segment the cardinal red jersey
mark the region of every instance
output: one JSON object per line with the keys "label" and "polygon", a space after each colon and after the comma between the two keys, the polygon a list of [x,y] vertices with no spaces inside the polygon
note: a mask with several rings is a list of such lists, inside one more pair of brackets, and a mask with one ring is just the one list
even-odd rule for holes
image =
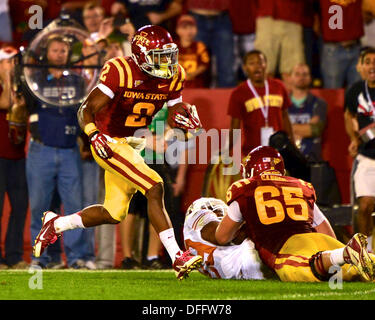
{"label": "cardinal red jersey", "polygon": [[[233,118],[241,119],[244,130],[244,140],[242,146],[242,153],[244,157],[254,148],[261,145],[261,127],[265,126],[265,119],[261,109],[262,106],[252,92],[246,80],[233,90],[229,101],[228,114]],[[269,108],[268,115],[268,124],[272,127],[274,131],[285,130],[283,127],[282,111],[290,107],[291,101],[285,88],[281,81],[274,79],[268,79],[269,89],[269,93],[268,97],[265,97],[265,88],[255,88],[264,105],[265,99],[268,99]]]}
{"label": "cardinal red jersey", "polygon": [[[203,42],[198,41],[194,41],[189,47],[182,47],[178,41],[177,43],[179,50],[179,62],[183,67],[188,74],[193,73],[197,71],[198,67],[203,66],[208,69],[210,62],[210,56],[206,46]],[[207,80],[207,75],[205,71],[191,80],[186,80],[184,84],[184,88],[195,88],[208,87]]]}
{"label": "cardinal red jersey", "polygon": [[147,127],[151,122],[154,115],[162,108],[164,104],[170,100],[174,100],[180,97],[185,77],[185,70],[179,65],[178,72],[170,79],[163,79],[150,76],[142,71],[131,57],[117,57],[107,61],[102,70],[99,83],[98,88],[112,99],[110,103],[95,115],[95,123],[100,131],[112,137],[120,137],[133,136],[135,131],[138,129]]}
{"label": "cardinal red jersey", "polygon": [[291,177],[284,176],[272,174],[264,174],[248,179],[239,180],[230,186],[227,193],[227,199],[228,205],[235,201],[237,201],[244,220],[246,223],[248,235],[254,243],[263,261],[271,267],[274,256],[281,248],[287,239],[296,234],[316,232],[312,225],[314,214],[314,204],[316,200],[315,191],[311,184],[299,179]]}

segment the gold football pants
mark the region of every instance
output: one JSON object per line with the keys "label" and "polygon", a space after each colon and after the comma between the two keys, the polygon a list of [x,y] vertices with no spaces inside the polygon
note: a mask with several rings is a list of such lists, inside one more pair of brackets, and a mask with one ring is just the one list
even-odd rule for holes
{"label": "gold football pants", "polygon": [[[344,247],[345,245],[332,237],[319,233],[306,233],[294,235],[287,240],[279,252],[276,257],[274,269],[277,274],[282,281],[301,282],[315,282],[319,281],[313,274],[309,265],[309,258],[313,255],[320,251],[332,250]],[[341,267],[343,279],[345,281],[349,281],[358,276],[358,273],[354,267],[346,264]]]}
{"label": "gold football pants", "polygon": [[91,146],[92,153],[95,160],[105,171],[105,194],[104,207],[115,220],[121,221],[126,217],[131,199],[133,195],[137,190],[144,194],[155,185],[163,181],[159,174],[149,167],[136,149],[128,143],[126,138],[111,138],[109,145],[113,151],[114,155],[109,159],[102,159],[97,155]]}

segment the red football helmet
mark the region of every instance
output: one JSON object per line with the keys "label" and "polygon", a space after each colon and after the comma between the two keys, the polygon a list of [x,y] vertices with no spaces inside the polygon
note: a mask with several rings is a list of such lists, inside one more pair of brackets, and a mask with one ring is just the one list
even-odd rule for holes
{"label": "red football helmet", "polygon": [[279,152],[275,149],[271,147],[267,146],[259,146],[249,152],[249,153],[241,165],[242,174],[243,178],[249,178],[260,175],[263,171],[273,170],[277,171],[283,175],[285,174],[285,167],[283,158]]}
{"label": "red football helmet", "polygon": [[168,31],[161,27],[156,25],[150,25],[140,28],[134,35],[131,43],[132,55],[133,58],[139,67],[145,72],[152,76],[167,79],[171,78],[177,73],[178,67],[178,48]]}

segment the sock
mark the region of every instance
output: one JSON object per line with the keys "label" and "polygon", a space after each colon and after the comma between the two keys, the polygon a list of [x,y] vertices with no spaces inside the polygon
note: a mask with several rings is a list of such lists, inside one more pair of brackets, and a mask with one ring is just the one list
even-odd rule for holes
{"label": "sock", "polygon": [[66,230],[70,230],[78,228],[84,228],[84,226],[82,222],[82,219],[79,213],[74,213],[76,214],[73,214],[61,217],[55,220],[54,224],[56,232],[60,233],[66,231]]}
{"label": "sock", "polygon": [[163,231],[159,233],[159,235],[160,239],[168,253],[172,261],[173,263],[174,261],[177,253],[181,251],[176,241],[173,228],[171,228]]}
{"label": "sock", "polygon": [[367,239],[368,244],[367,245],[367,251],[373,252],[371,251],[373,251],[372,244],[372,237],[373,239],[372,235],[370,236],[368,236]]}
{"label": "sock", "polygon": [[337,249],[330,251],[330,260],[333,266],[334,265],[340,266],[344,264],[345,264],[345,262],[343,256],[344,248],[339,248],[341,249]]}
{"label": "sock", "polygon": [[152,255],[154,256],[147,256],[147,260],[150,261],[154,259],[158,259],[158,256],[156,255]]}

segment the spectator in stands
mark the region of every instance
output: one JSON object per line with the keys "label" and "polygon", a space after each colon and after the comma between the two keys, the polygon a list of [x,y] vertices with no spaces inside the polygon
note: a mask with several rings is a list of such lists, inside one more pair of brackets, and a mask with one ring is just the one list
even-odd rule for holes
{"label": "spectator in stands", "polygon": [[292,69],[296,63],[305,63],[303,37],[303,28],[302,24],[304,20],[306,1],[282,0],[263,0],[258,2],[258,6],[256,24],[256,31],[255,48],[263,52],[267,58],[268,64],[267,73],[273,77],[280,73],[284,82],[288,87],[288,78]]}
{"label": "spectator in stands", "polygon": [[14,70],[14,65],[12,58],[16,53],[16,49],[7,47],[0,50],[0,211],[0,221],[3,211],[5,195],[7,192],[11,207],[11,210],[5,240],[5,256],[0,251],[0,269],[6,269],[10,267],[14,269],[25,268],[29,265],[23,260],[24,236],[24,228],[28,204],[28,194],[25,170],[25,140],[26,132],[27,114],[24,101],[12,92],[12,74]]}
{"label": "spectator in stands", "polygon": [[102,23],[105,18],[105,14],[104,10],[97,2],[93,1],[87,3],[84,7],[82,12],[83,22],[86,29],[90,34],[93,39],[95,39],[96,35],[99,31],[100,27]]}
{"label": "spectator in stands", "polygon": [[196,21],[198,30],[197,41],[202,41],[210,51],[211,56],[215,58],[213,68],[214,72],[212,72],[213,78],[217,80],[215,85],[218,87],[233,87],[236,85],[236,81],[233,67],[233,63],[235,59],[234,54],[234,39],[231,20],[229,12],[230,6],[230,0],[187,0],[186,3],[187,10],[193,15]]}
{"label": "spectator in stands", "polygon": [[[135,30],[131,23],[126,20],[125,16],[119,19],[118,17],[112,16],[106,18],[104,8],[99,5],[94,1],[93,1],[86,4],[83,10],[83,19],[86,29],[90,34],[90,38],[83,44],[83,54],[88,55],[94,51],[93,42],[98,43],[100,47],[109,48],[107,47],[120,44],[125,55],[131,55],[130,40],[135,32]],[[90,60],[89,63],[95,64],[95,60]],[[97,58],[95,55],[93,59]]]}
{"label": "spectator in stands", "polygon": [[348,148],[349,154],[356,159],[353,164],[352,177],[354,185],[354,197],[358,203],[357,221],[358,223],[358,231],[368,236],[369,250],[374,250],[374,225],[372,215],[375,208],[375,151],[374,126],[375,84],[375,48],[370,48],[362,52],[361,57],[361,70],[363,79],[357,82],[346,92],[345,99],[345,123],[346,131],[350,139],[350,144]]}
{"label": "spectator in stands", "polygon": [[325,127],[327,110],[327,103],[323,100],[310,92],[311,80],[311,75],[310,70],[307,64],[297,64],[292,70],[290,80],[291,88],[291,92],[290,96],[292,104],[288,111],[292,126],[293,133],[297,146],[310,162],[317,162],[322,161],[321,148],[321,137]]}
{"label": "spectator in stands", "polygon": [[362,8],[363,12],[365,26],[364,27],[364,36],[361,40],[362,46],[368,46],[375,47],[375,2],[371,0],[363,0],[363,4]]}
{"label": "spectator in stands", "polygon": [[200,41],[196,41],[197,27],[194,17],[187,15],[182,15],[177,22],[176,32],[178,36],[177,44],[179,49],[179,62],[185,70],[186,74],[186,80],[184,84],[184,88],[191,88],[208,87],[207,71],[208,71],[210,64],[210,56],[204,43]]}
{"label": "spectator in stands", "polygon": [[233,129],[240,129],[242,121],[244,132],[244,139],[242,147],[242,155],[245,156],[254,148],[260,145],[269,145],[269,138],[274,132],[284,130],[294,144],[294,140],[291,125],[287,111],[291,104],[288,94],[282,82],[278,80],[266,77],[267,63],[266,57],[260,50],[254,50],[249,52],[244,56],[243,67],[248,79],[237,86],[231,95],[228,110],[228,114],[231,118],[230,137],[229,149],[232,150],[235,142],[233,139]]}
{"label": "spectator in stands", "polygon": [[361,79],[356,69],[357,60],[360,54],[360,39],[364,33],[362,10],[362,0],[348,1],[346,5],[337,6],[339,11],[331,9],[336,4],[329,0],[320,0],[320,26],[322,34],[323,44],[321,59],[321,71],[323,79],[324,88],[341,88],[347,85],[348,87]]}
{"label": "spectator in stands", "polygon": [[182,10],[182,0],[157,0],[153,1],[143,0],[136,1],[126,0],[117,0],[112,6],[111,11],[111,15],[119,19],[126,16],[131,20],[127,27],[137,30],[144,25],[160,25],[170,31],[172,31],[172,27],[169,23],[171,18],[178,16]]}
{"label": "spectator in stands", "polygon": [[312,80],[312,85],[315,87],[321,87],[322,85],[320,70],[320,58],[321,40],[319,36],[320,33],[319,28],[319,5],[318,1],[312,0],[304,0],[304,12],[302,21],[303,31],[304,53],[306,63],[310,69]]}
{"label": "spectator in stands", "polygon": [[13,41],[12,30],[12,24],[8,2],[8,0],[1,0],[0,3],[0,31],[1,29],[0,38],[0,42],[10,43]]}
{"label": "spectator in stands", "polygon": [[257,5],[257,1],[239,0],[235,1],[230,1],[230,6],[229,10],[233,27],[234,39],[234,51],[235,57],[234,70],[237,80],[244,81],[246,77],[243,72],[242,67],[242,60],[245,54],[250,51],[254,49],[255,35],[255,25]]}
{"label": "spectator in stands", "polygon": [[[63,71],[63,69],[51,68],[47,70],[37,70],[33,78],[38,81],[39,91],[47,101],[29,95],[28,91],[24,90],[27,106],[30,112],[29,125],[31,138],[26,163],[26,173],[28,185],[31,216],[31,238],[33,242],[41,227],[41,218],[44,211],[49,210],[53,193],[57,189],[66,214],[77,212],[82,206],[82,170],[77,140],[80,131],[76,113],[79,105],[68,107],[59,106],[62,98],[56,87],[62,90],[69,90],[69,98],[79,100],[84,94],[84,80],[75,74]],[[80,229],[64,234],[64,245],[68,266],[74,268],[82,268],[84,259],[87,255],[86,246],[87,237],[86,230]],[[71,46],[62,36],[53,35],[47,40],[46,51],[46,59],[50,64],[59,65],[66,65]],[[49,262],[48,250],[38,259],[33,258],[32,264],[46,267]]]}

